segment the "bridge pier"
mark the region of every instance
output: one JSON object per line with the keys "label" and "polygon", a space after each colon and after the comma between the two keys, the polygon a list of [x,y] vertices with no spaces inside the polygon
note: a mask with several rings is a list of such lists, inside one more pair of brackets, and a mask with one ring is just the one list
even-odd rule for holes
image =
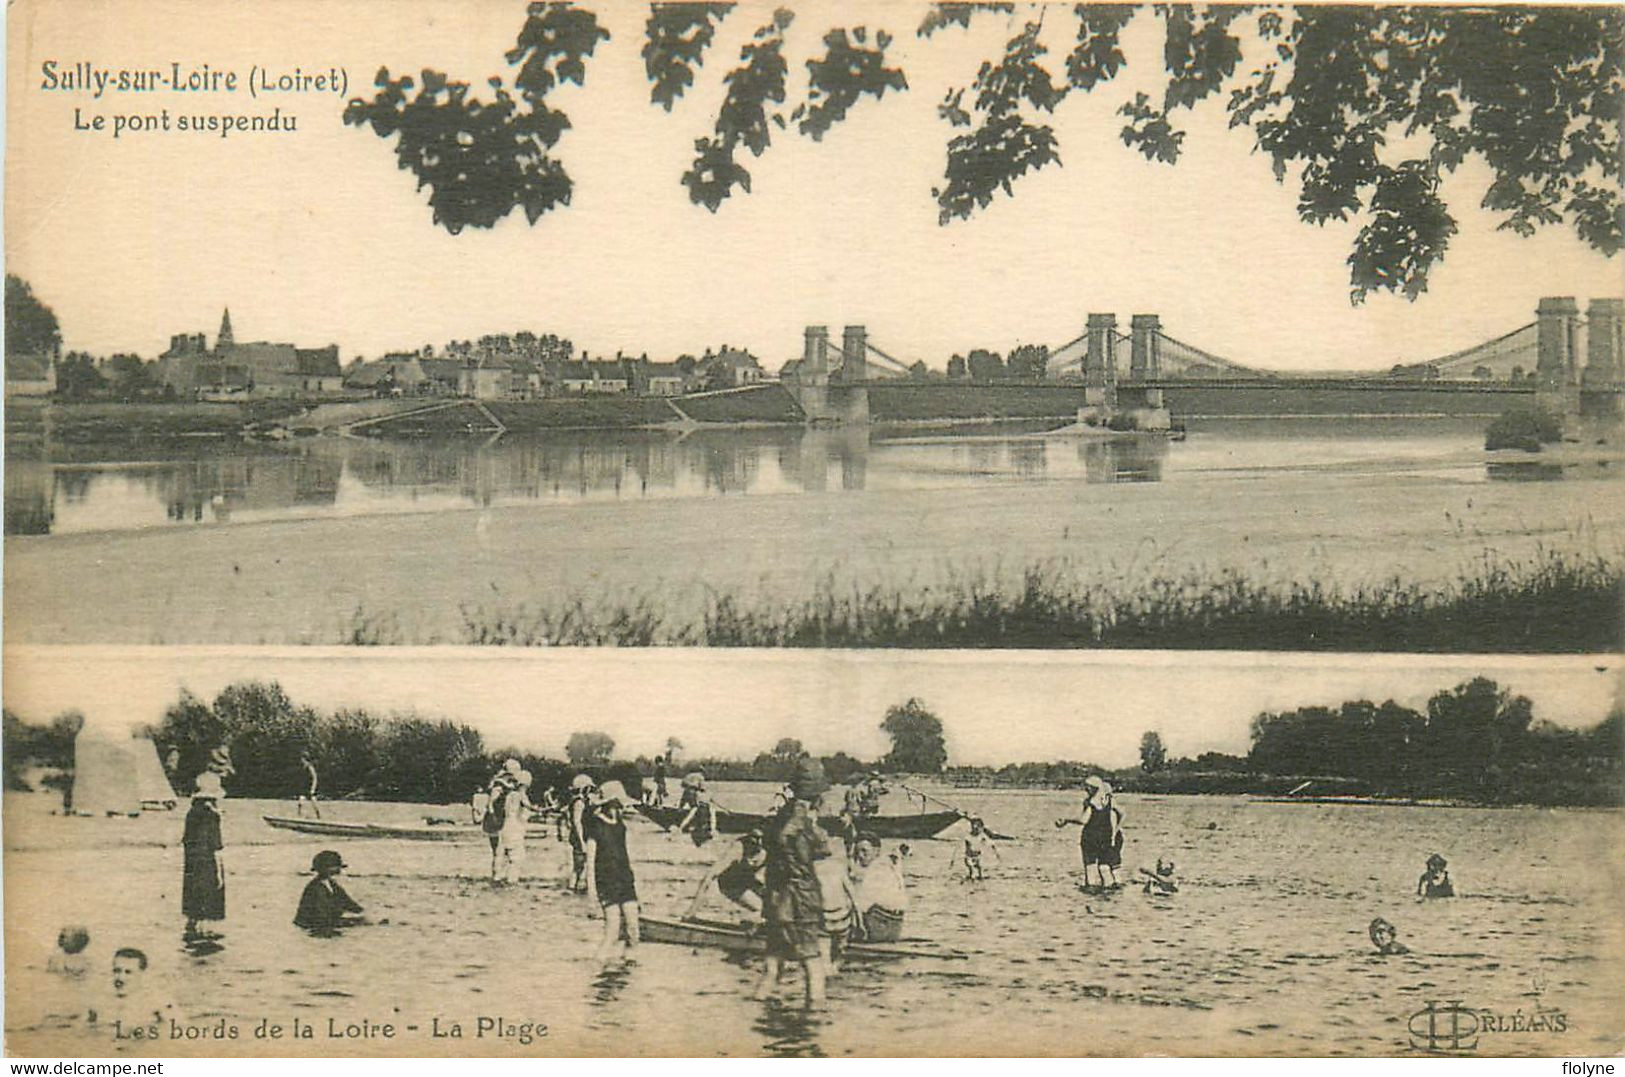
{"label": "bridge pier", "polygon": [[829,332],[827,326],[807,326],[804,331],[804,350],[800,367],[785,385],[795,398],[807,422],[812,424],[851,423],[863,424],[869,421],[868,394],[863,384],[863,355],[867,346],[866,329],[862,326],[846,326],[843,335],[843,362],[831,372]]}

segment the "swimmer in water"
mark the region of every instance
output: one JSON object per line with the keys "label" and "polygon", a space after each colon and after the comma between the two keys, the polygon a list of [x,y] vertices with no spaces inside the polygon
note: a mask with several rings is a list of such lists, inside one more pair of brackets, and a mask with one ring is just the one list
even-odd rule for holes
{"label": "swimmer in water", "polygon": [[1400,955],[1410,953],[1409,948],[1397,941],[1397,929],[1385,919],[1379,917],[1372,920],[1368,927],[1368,934],[1372,943],[1381,955]]}
{"label": "swimmer in water", "polygon": [[1143,868],[1140,869],[1144,882],[1143,892],[1147,895],[1167,896],[1177,892],[1178,888],[1174,878],[1175,866],[1173,862],[1166,862],[1159,858],[1154,872]]}
{"label": "swimmer in water", "polygon": [[1451,897],[1455,896],[1453,886],[1448,873],[1446,859],[1439,854],[1435,853],[1428,858],[1424,872],[1418,880],[1417,893],[1419,897],[1432,898]]}

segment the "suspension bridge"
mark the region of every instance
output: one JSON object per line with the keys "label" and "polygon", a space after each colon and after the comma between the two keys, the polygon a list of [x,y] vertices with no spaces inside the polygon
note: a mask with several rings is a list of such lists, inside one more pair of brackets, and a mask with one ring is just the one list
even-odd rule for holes
{"label": "suspension bridge", "polygon": [[1243,416],[1415,414],[1496,415],[1517,398],[1528,397],[1561,412],[1616,411],[1625,392],[1625,299],[1592,299],[1584,314],[1571,296],[1541,299],[1535,320],[1477,345],[1420,362],[1397,364],[1387,371],[1329,376],[1273,371],[1227,358],[1167,334],[1157,314],[1134,314],[1124,334],[1114,313],[1089,313],[1082,334],[1051,349],[1041,371],[1025,370],[997,379],[978,378],[974,370],[949,381],[927,374],[924,362],[907,362],[871,339],[865,325],[846,325],[837,345],[823,325],[805,328],[802,356],[785,364],[779,377],[810,421],[862,422],[899,418],[1013,417],[1070,414],[1080,407],[1135,411],[1144,416],[1166,409],[1178,416]]}

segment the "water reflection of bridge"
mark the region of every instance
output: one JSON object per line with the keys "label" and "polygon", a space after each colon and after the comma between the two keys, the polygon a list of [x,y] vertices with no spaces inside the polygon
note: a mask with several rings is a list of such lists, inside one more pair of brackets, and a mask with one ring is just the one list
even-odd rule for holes
{"label": "water reflection of bridge", "polygon": [[[132,465],[22,461],[6,472],[6,532],[15,534],[217,523],[342,512],[411,511],[531,502],[558,503],[603,500],[865,490],[878,481],[891,488],[980,481],[989,477],[1030,481],[1055,473],[1092,482],[1157,481],[1169,446],[1159,439],[1084,441],[1018,433],[1011,437],[893,437],[862,427],[792,428],[702,431],[683,436],[657,431],[585,432],[539,440],[510,438],[484,445],[453,437],[444,440],[318,439],[275,447],[262,446]],[[883,479],[877,480],[871,466],[878,454],[888,454]],[[1057,467],[1057,451],[1075,455],[1070,465]]]}

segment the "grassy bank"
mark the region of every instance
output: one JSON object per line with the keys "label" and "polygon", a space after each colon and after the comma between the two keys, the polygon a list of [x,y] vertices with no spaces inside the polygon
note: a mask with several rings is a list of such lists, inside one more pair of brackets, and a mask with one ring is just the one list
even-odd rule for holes
{"label": "grassy bank", "polygon": [[[1598,653],[1616,650],[1625,636],[1625,571],[1616,559],[1545,552],[1527,563],[1503,563],[1489,560],[1442,587],[1426,589],[1396,578],[1379,585],[1346,589],[1305,580],[1259,581],[1239,571],[1154,576],[1129,590],[1112,583],[1080,583],[1056,562],[1030,566],[1018,588],[1004,588],[975,574],[937,587],[842,589],[827,581],[804,601],[781,604],[747,601],[727,592],[712,592],[699,621],[673,620],[654,596],[599,603],[578,598],[538,606],[463,606],[462,643],[480,645],[688,645],[724,647],[1125,648],[1461,653]],[[400,643],[390,619],[357,610],[345,643]]]}
{"label": "grassy bank", "polygon": [[305,404],[282,400],[267,400],[241,403],[186,402],[182,403],[92,403],[8,402],[5,411],[7,441],[49,437],[53,442],[71,443],[135,444],[207,437],[239,437],[249,424],[283,419],[304,409]]}

